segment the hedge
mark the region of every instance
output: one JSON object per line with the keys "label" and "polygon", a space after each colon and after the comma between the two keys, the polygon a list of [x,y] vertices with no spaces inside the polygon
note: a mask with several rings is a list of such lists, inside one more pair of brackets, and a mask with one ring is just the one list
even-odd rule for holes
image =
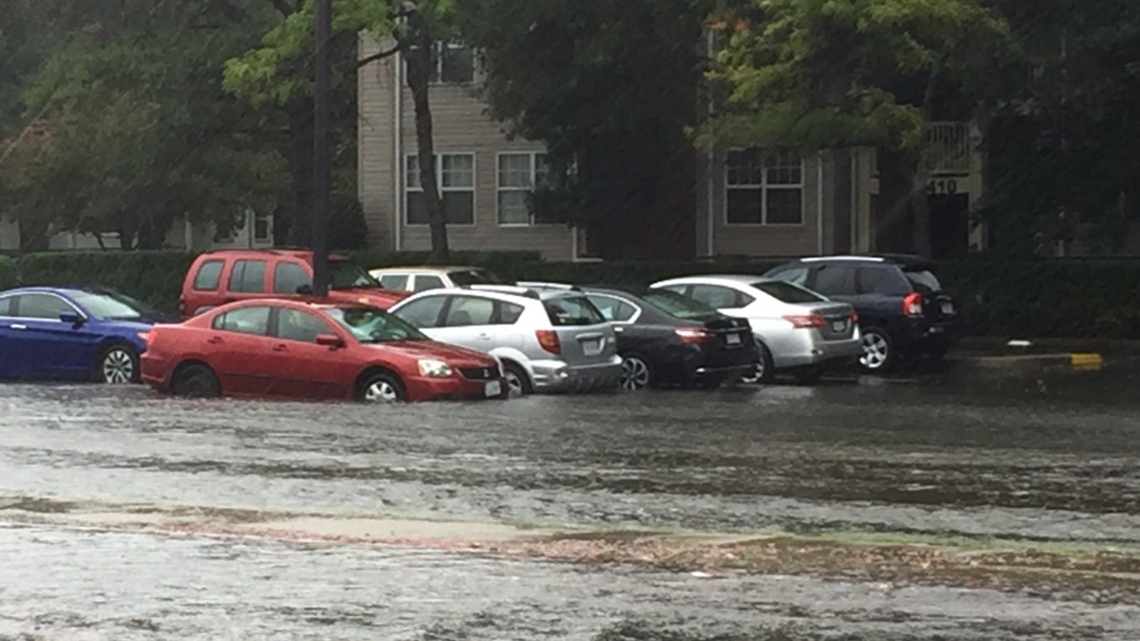
{"label": "hedge", "polygon": [[[1113,338],[1140,339],[1140,259],[999,261],[994,259],[974,259],[942,265],[939,271],[946,287],[958,299],[971,334],[998,337],[1041,338]],[[58,285],[96,283],[111,286],[168,311],[175,311],[182,281],[194,255],[175,251],[133,252],[108,252],[27,254],[15,261],[0,256],[0,288],[12,286],[18,281],[27,285]],[[672,276],[726,272],[762,274],[775,263],[768,261],[729,260],[696,262],[615,262],[581,263],[545,262],[534,252],[453,252],[452,263],[486,267],[508,280],[533,280],[587,284],[643,284]],[[393,253],[357,251],[345,253],[364,268],[425,263],[428,254],[415,252]]]}

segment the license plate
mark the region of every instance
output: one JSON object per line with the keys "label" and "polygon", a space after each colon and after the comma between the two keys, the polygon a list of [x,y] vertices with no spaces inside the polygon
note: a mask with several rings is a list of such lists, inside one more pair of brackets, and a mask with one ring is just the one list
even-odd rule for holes
{"label": "license plate", "polygon": [[943,303],[941,306],[941,310],[943,314],[947,315],[951,315],[955,313],[953,304],[949,303]]}
{"label": "license plate", "polygon": [[833,332],[842,332],[846,331],[847,327],[846,321],[833,321],[831,325]]}
{"label": "license plate", "polygon": [[602,341],[598,340],[593,340],[589,341],[583,341],[582,346],[584,355],[589,356],[594,356],[599,355],[602,351]]}
{"label": "license plate", "polygon": [[742,344],[742,337],[738,334],[728,334],[726,337],[726,341],[727,345],[733,346]]}
{"label": "license plate", "polygon": [[489,381],[485,383],[485,397],[496,397],[501,395],[502,391],[501,381],[495,380],[493,381]]}

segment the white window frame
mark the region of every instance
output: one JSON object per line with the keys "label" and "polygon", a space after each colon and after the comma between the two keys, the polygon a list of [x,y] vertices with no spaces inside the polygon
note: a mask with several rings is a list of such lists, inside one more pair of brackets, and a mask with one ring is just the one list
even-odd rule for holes
{"label": "white window frame", "polygon": [[[762,178],[760,184],[730,184],[729,179],[729,155],[734,152],[743,152],[755,149],[761,152],[766,151],[761,148],[736,147],[727,150],[722,165],[724,194],[723,203],[723,223],[729,227],[783,227],[787,228],[804,227],[807,219],[806,204],[805,164],[802,154],[799,159],[800,183],[784,183],[772,184],[768,183],[768,167],[764,166],[762,170]],[[768,222],[768,202],[767,195],[769,191],[799,189],[801,194],[800,219],[799,223]],[[737,222],[731,222],[729,218],[729,192],[734,190],[754,190],[760,192],[761,215],[760,222],[745,223]]]}
{"label": "white window frame", "polygon": [[[437,42],[432,43],[432,55],[434,59],[433,80],[429,75],[429,86],[468,86],[476,83],[478,76],[478,60],[474,47],[460,42]],[[443,80],[443,72],[444,58],[443,51],[445,47],[450,50],[463,49],[470,49],[472,53],[472,71],[470,80],[456,82]],[[401,56],[404,67],[404,82],[407,83],[407,56]]]}
{"label": "white window frame", "polygon": [[[514,222],[503,222],[500,209],[499,194],[503,192],[518,192],[533,193],[539,187],[537,178],[538,156],[548,157],[548,151],[542,151],[514,151],[500,152],[496,154],[495,173],[496,195],[495,202],[496,222],[499,227],[512,228],[524,228],[540,226],[549,226],[557,224],[552,222],[538,223],[535,219],[534,211],[528,211],[528,222],[524,223]],[[529,156],[530,166],[530,187],[503,187],[500,180],[501,174],[501,159],[506,156],[525,156]],[[547,176],[549,176],[549,167],[547,163]]]}
{"label": "white window frame", "polygon": [[[435,154],[435,168],[437,185],[442,203],[444,193],[470,192],[472,199],[472,219],[470,223],[447,223],[447,227],[473,227],[477,225],[478,219],[478,160],[475,152],[437,152]],[[442,177],[442,160],[443,156],[463,156],[470,157],[472,162],[472,182],[470,187],[444,187]],[[413,173],[408,170],[412,158],[416,158],[418,164],[418,153],[405,154],[403,172],[403,196],[401,200],[403,206],[402,219],[405,226],[419,228],[428,226],[428,222],[420,223],[412,223],[408,218],[410,210],[408,195],[414,193],[423,193],[422,182],[420,186],[413,187],[409,186],[410,177]],[[417,163],[416,168],[417,177],[419,173],[419,167]]]}
{"label": "white window frame", "polygon": [[[272,214],[257,212],[253,213],[251,233],[254,243],[271,243],[273,236],[273,229],[274,217]],[[263,236],[258,235],[257,228],[259,220],[264,220],[266,228],[266,234]]]}

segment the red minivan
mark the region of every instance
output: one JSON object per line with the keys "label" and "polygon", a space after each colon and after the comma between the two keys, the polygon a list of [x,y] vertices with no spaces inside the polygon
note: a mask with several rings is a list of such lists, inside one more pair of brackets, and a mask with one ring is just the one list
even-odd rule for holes
{"label": "red minivan", "polygon": [[[180,299],[180,311],[183,318],[188,318],[227,303],[260,298],[300,298],[311,294],[313,253],[308,250],[274,249],[211,250],[198,256],[187,273],[183,283]],[[333,302],[360,303],[384,309],[409,296],[408,292],[385,289],[364,270],[343,256],[330,256],[330,283],[329,300]]]}

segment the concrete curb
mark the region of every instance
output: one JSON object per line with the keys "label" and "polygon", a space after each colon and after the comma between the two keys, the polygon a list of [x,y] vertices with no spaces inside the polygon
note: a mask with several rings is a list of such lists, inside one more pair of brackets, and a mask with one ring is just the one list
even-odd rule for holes
{"label": "concrete curb", "polygon": [[1107,359],[1099,352],[1061,352],[1059,353],[1024,354],[981,354],[959,353],[948,356],[946,361],[956,367],[967,367],[985,370],[1000,371],[1053,370],[1088,371],[1100,371],[1109,365],[1136,363],[1140,362],[1140,358],[1130,355],[1115,359]]}

